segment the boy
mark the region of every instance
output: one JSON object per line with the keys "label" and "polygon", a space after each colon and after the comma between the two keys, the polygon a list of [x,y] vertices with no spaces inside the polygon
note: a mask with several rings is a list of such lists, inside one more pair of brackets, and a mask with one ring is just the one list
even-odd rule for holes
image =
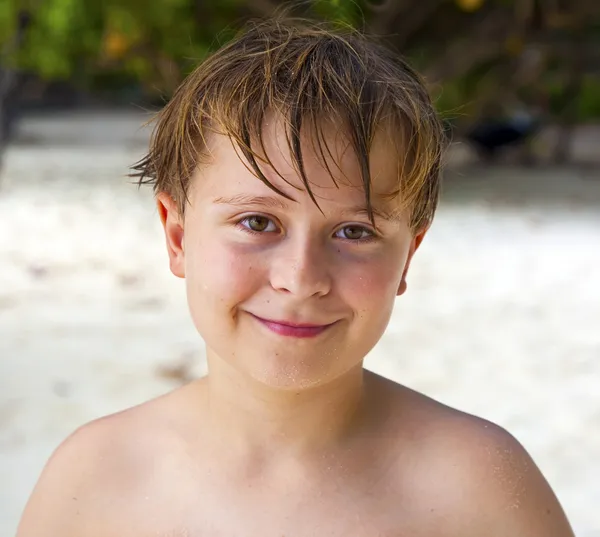
{"label": "boy", "polygon": [[567,537],[573,534],[554,494],[522,446],[502,428],[453,409],[362,369],[363,360],[385,331],[396,296],[406,292],[408,267],[434,216],[438,195],[443,132],[421,80],[400,58],[359,35],[299,21],[278,21],[254,25],[211,57],[186,79],[159,117],[148,155],[136,166],[136,177],[154,185],[172,273],[185,279],[190,313],[207,349],[208,375],[160,398],[84,426],[63,443],[50,460],[26,508],[18,537],[259,536],[427,537]]}

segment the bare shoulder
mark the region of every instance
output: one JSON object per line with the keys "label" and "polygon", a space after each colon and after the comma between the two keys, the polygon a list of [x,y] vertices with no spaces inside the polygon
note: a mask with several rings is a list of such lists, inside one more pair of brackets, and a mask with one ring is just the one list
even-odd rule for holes
{"label": "bare shoulder", "polygon": [[144,497],[144,489],[149,486],[148,480],[155,476],[164,460],[160,455],[167,448],[166,444],[177,442],[160,421],[167,423],[168,419],[160,419],[163,408],[168,405],[168,395],[127,410],[95,420],[79,428],[58,447],[47,462],[25,508],[18,530],[17,537],[75,536],[80,537],[113,536],[111,526],[120,526],[120,520],[129,514],[121,511],[126,503],[128,510],[135,507],[131,502]]}
{"label": "bare shoulder", "polygon": [[440,473],[444,464],[449,487],[446,491],[455,513],[463,515],[456,518],[457,535],[464,537],[486,534],[490,537],[510,535],[526,535],[530,537],[572,537],[573,533],[563,510],[550,486],[528,452],[516,438],[502,427],[482,419],[456,411],[455,415],[448,417],[440,429],[440,441],[446,442],[446,447],[436,453],[436,459]]}
{"label": "bare shoulder", "polygon": [[505,429],[491,422],[444,405],[422,394],[397,385],[390,388],[399,415],[404,415],[401,427],[407,428],[414,447],[411,457],[411,482],[415,488],[414,496],[433,517],[443,521],[447,534],[463,537],[495,536],[562,537],[573,537],[573,532],[556,496],[530,455],[519,441]]}

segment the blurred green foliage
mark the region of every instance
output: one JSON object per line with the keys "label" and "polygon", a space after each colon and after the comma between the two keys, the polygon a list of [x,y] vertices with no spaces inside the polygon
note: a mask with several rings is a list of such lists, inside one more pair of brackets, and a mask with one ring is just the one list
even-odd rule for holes
{"label": "blurred green foliage", "polygon": [[[0,1],[0,47],[14,37],[16,20],[19,9],[25,9],[33,14],[33,23],[27,34],[24,45],[17,55],[1,59],[48,79],[62,79],[73,78],[81,83],[132,80],[154,88],[158,91],[171,91],[174,84],[215,46],[227,40],[242,20],[250,16],[265,15],[252,9],[252,2],[243,0],[221,0],[214,2],[185,0],[5,0]],[[354,24],[359,11],[357,4],[346,0],[316,0],[306,3],[315,16]]]}
{"label": "blurred green foliage", "polygon": [[[168,97],[185,75],[212,50],[227,41],[246,18],[267,16],[283,4],[270,0],[0,0],[0,47],[14,39],[18,10],[28,10],[34,17],[22,46],[16,54],[1,58],[0,62],[14,64],[45,79],[68,79],[83,87],[109,91],[141,91],[145,96]],[[466,42],[466,47],[457,49],[458,63],[457,72],[440,80],[434,78],[434,90],[439,108],[452,114],[468,114],[478,108],[473,104],[482,95],[490,94],[507,79],[501,65],[523,50],[525,22],[538,16],[534,10],[529,14],[521,8],[525,5],[536,6],[540,0],[524,3],[520,0],[304,0],[300,3],[302,14],[367,28],[373,22],[375,32],[390,36],[389,41],[412,59],[418,68],[427,74],[430,66],[446,61],[445,53],[456,43]],[[480,15],[495,14],[501,20],[507,13],[516,20],[505,25],[509,30],[499,51],[471,64],[467,55],[482,44],[470,41],[469,33],[483,23]],[[600,76],[592,74],[584,77],[576,107],[578,117],[600,117]],[[565,83],[564,70],[569,61],[550,67],[542,82],[551,108],[560,109]],[[569,0],[574,4],[600,5],[600,0]],[[592,24],[588,30],[600,38],[600,30]]]}
{"label": "blurred green foliage", "polygon": [[3,0],[0,4],[0,34],[2,42],[9,40],[13,34],[18,10],[26,7],[33,15],[33,24],[27,32],[25,43],[14,60],[25,70],[34,72],[47,79],[70,78],[85,82],[101,74],[112,73],[150,84],[160,77],[160,66],[170,58],[178,68],[193,58],[202,58],[206,53],[208,45],[227,17],[230,0],[214,3],[215,16],[208,16],[204,24],[197,24],[192,3],[188,0],[109,0],[97,1],[75,0],[35,0],[25,3],[21,0]]}

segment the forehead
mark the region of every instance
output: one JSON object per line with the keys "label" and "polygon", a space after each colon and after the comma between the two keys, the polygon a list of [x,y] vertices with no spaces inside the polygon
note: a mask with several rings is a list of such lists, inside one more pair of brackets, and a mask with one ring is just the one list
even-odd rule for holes
{"label": "forehead", "polygon": [[[304,128],[300,140],[303,168],[311,191],[318,202],[350,202],[356,204],[365,201],[364,181],[360,161],[348,137],[347,129],[331,120],[320,124],[317,130]],[[208,194],[207,190],[224,190],[231,191],[242,190],[265,191],[272,195],[273,191],[256,177],[249,163],[229,137],[222,134],[213,134],[208,142],[208,161],[197,170],[199,177],[194,186]],[[253,145],[259,167],[264,175],[273,186],[296,201],[307,191],[289,147],[289,138],[284,121],[273,114],[266,118],[263,125],[261,142]],[[397,145],[389,134],[389,130],[381,128],[374,137],[369,156],[369,167],[371,178],[371,195],[373,204],[386,205],[384,198],[398,189],[400,161]]]}

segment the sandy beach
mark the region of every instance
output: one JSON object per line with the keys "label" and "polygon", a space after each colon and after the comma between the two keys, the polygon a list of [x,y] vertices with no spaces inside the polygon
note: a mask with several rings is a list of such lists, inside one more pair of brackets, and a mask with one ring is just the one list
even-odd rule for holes
{"label": "sandy beach", "polygon": [[[137,129],[144,117],[129,112],[121,114],[74,115],[25,121],[18,142],[8,150],[0,179],[0,536],[13,536],[24,504],[48,456],[71,431],[91,419],[126,408],[172,389],[205,371],[202,343],[189,319],[182,282],[170,274],[150,189],[139,190],[124,178],[129,165],[142,155],[146,133]],[[407,294],[398,301],[389,329],[366,363],[367,367],[453,406],[500,423],[524,444],[555,490],[579,537],[600,537],[600,231],[600,168],[507,166],[487,169],[457,164],[447,174],[443,199],[435,224],[414,261]],[[580,152],[594,156],[600,146],[600,137],[581,136]]]}

